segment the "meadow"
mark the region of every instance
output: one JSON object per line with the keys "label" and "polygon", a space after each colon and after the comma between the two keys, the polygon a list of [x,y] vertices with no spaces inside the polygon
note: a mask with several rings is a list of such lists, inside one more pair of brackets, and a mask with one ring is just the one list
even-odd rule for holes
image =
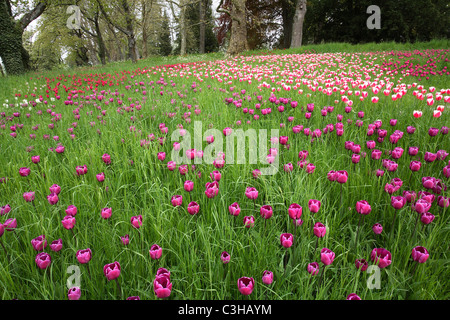
{"label": "meadow", "polygon": [[[306,46],[296,50],[255,51],[227,60],[221,53],[151,59],[69,70],[57,70],[0,79],[0,298],[26,300],[108,300],[112,299],[223,300],[342,300],[356,298],[364,300],[445,300],[449,298],[448,270],[450,146],[448,135],[450,98],[449,42],[444,40],[427,43],[363,45],[333,44]],[[278,130],[278,135],[267,137],[267,156],[257,163],[227,163],[226,157],[232,150],[216,150],[213,164],[202,160],[203,152],[238,130]],[[194,134],[194,125],[200,125],[205,134],[198,145],[179,151],[187,156],[183,163],[172,162],[173,151],[186,133]],[[277,172],[268,176],[260,173],[272,163],[277,165]],[[246,151],[254,146],[246,139]]]}

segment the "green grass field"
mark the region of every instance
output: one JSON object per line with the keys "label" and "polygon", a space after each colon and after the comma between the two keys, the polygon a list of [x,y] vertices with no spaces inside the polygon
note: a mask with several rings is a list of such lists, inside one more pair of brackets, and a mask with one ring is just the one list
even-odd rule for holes
{"label": "green grass field", "polygon": [[[12,210],[0,216],[4,230],[0,238],[0,299],[44,299],[67,300],[72,266],[79,267],[81,300],[104,299],[123,299],[136,295],[145,300],[155,300],[154,283],[157,268],[169,269],[172,286],[169,300],[246,299],[237,286],[240,277],[254,277],[255,284],[249,299],[342,300],[354,292],[363,300],[445,300],[449,298],[449,268],[448,249],[449,231],[448,206],[440,206],[438,199],[449,199],[447,166],[450,170],[449,156],[428,163],[424,158],[426,152],[450,151],[450,140],[442,128],[449,126],[450,81],[448,39],[427,43],[405,44],[327,44],[303,47],[297,50],[248,52],[240,58],[226,59],[221,53],[140,60],[136,65],[126,62],[72,70],[58,70],[15,77],[0,78],[0,183],[0,208],[9,205]],[[279,136],[287,136],[289,146],[277,144],[278,173],[254,179],[251,171],[267,167],[266,163],[226,163],[222,169],[207,163],[197,164],[184,175],[167,168],[173,148],[172,134],[181,126],[193,136],[196,121],[204,130],[229,128],[246,130],[279,129]],[[436,217],[429,225],[417,221],[419,214],[411,208],[415,200],[397,211],[391,204],[391,196],[404,196],[404,191],[425,192],[434,195],[429,212]],[[371,253],[374,248],[385,248],[392,254],[392,264],[370,273],[356,269],[355,259],[364,259],[372,266]],[[51,256],[51,264],[44,270],[35,263],[37,253],[30,242],[43,234],[49,243],[43,251]],[[212,198],[205,196],[205,187],[215,169],[221,173],[218,194]],[[78,207],[74,229],[66,230],[61,222],[69,205]],[[293,126],[321,130],[333,123],[333,130],[312,140],[304,132],[294,133]],[[106,279],[103,267],[115,261],[120,262],[121,272],[116,281]],[[295,227],[287,209],[294,202],[303,208],[301,226]],[[348,181],[344,184],[328,181],[327,174],[332,170],[348,171]],[[411,253],[416,245],[428,249],[429,257],[425,263],[414,262]],[[368,128],[380,119],[387,136],[382,142],[377,141],[379,130],[369,137]],[[428,74],[411,75],[401,74],[407,60],[414,67],[419,64]],[[306,162],[316,166],[312,174],[299,166],[299,153],[302,149],[308,151]],[[362,219],[354,207],[359,200],[367,200],[372,211]],[[352,163],[352,151],[345,148],[346,140],[361,146],[359,163]],[[93,258],[84,265],[77,260],[76,251],[91,248]],[[332,263],[324,267],[320,253],[323,247],[336,253]],[[372,139],[382,153],[381,160],[373,160],[366,143]],[[384,187],[395,178],[402,179],[402,187],[390,196]],[[61,187],[57,204],[50,204],[47,198],[54,183]],[[317,222],[326,225],[326,235],[320,239],[314,235],[312,225]],[[285,249],[279,242],[282,233],[293,233],[293,245]],[[262,205],[271,205],[274,214],[266,221],[259,213]],[[154,261],[148,252],[154,243],[162,248],[162,256]],[[265,269],[274,272],[274,283],[264,284],[261,278]],[[255,202],[245,196],[246,187],[255,187],[259,193]],[[309,199],[321,200],[318,213],[311,213],[308,206]],[[319,262],[320,273],[314,276],[307,272],[308,263]],[[422,177],[435,177],[435,189],[425,189]],[[200,206],[199,214],[190,215],[186,209],[192,200]],[[242,210],[236,218],[229,213],[229,206],[236,201]],[[399,164],[394,172],[382,166],[384,158]],[[51,241],[62,239],[63,247],[57,253],[50,249]],[[182,206],[174,207],[170,201],[173,195],[183,195]],[[255,217],[254,227],[246,228],[243,223],[244,215]],[[142,215],[142,227],[133,229],[130,219]],[[23,194],[30,191],[36,192],[34,201],[26,203]],[[383,232],[376,236],[371,229],[376,222],[383,226]],[[389,152],[398,147],[405,152],[396,160]],[[390,138],[398,130],[404,133],[397,143],[391,143]],[[410,161],[422,161],[417,173],[410,170]],[[352,100],[351,111],[345,113],[344,95]],[[102,219],[102,208],[112,208],[111,218]],[[226,265],[219,258],[224,250],[232,257]],[[195,183],[190,193],[182,187],[187,179]],[[7,219],[17,219],[17,228],[8,230]],[[85,165],[88,170],[84,175],[76,175],[76,167]],[[343,136],[336,136],[336,125],[340,121],[343,126]],[[309,120],[305,118],[308,104],[315,104]],[[407,151],[414,146],[419,148],[418,156],[410,156]],[[29,176],[20,176],[20,168],[30,168]],[[428,134],[431,127],[441,130],[435,137]],[[432,116],[437,107],[444,108],[440,117]],[[283,165],[293,164],[293,172],[284,172]],[[107,164],[101,159],[104,154],[110,154],[111,163]],[[394,101],[392,96],[397,90],[405,93]],[[322,116],[321,110],[329,106],[335,109]],[[120,239],[128,233],[130,240],[125,246]],[[100,183],[95,176],[102,172],[106,179]],[[379,274],[380,288],[371,287]],[[32,163],[31,156],[41,156],[38,164]],[[165,160],[158,160],[158,152],[166,152]],[[413,134],[406,133],[409,125],[417,128]],[[164,123],[169,132],[160,132],[160,123]],[[208,143],[203,139],[199,149],[206,150]],[[376,169],[385,170],[382,177],[375,176]],[[427,93],[433,97],[433,104],[427,105]],[[413,116],[415,109],[422,112],[420,119]],[[415,91],[424,93],[424,100],[418,99]],[[64,153],[55,152],[58,145],[64,146]],[[334,87],[335,91],[324,95],[323,90]],[[373,93],[372,86],[380,85],[379,93]],[[388,53],[413,52],[411,56]],[[291,101],[299,102],[296,108],[291,107]],[[279,101],[270,102],[272,93]],[[396,125],[390,125],[390,119],[397,119]],[[271,113],[263,114],[265,108],[271,108]],[[369,94],[361,100],[363,90]]]}

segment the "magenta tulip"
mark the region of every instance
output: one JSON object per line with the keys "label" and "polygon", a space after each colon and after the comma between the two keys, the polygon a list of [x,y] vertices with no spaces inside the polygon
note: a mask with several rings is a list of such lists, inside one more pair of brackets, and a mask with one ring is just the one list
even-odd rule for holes
{"label": "magenta tulip", "polygon": [[356,211],[360,214],[364,215],[368,215],[371,211],[371,207],[369,203],[365,200],[359,200],[361,201],[357,201],[356,206]]}
{"label": "magenta tulip", "polygon": [[194,201],[193,201],[188,204],[187,210],[190,215],[194,215],[198,214],[200,208],[198,203]]}
{"label": "magenta tulip", "polygon": [[254,226],[255,220],[256,219],[252,216],[245,216],[243,220],[244,225],[246,228],[250,228]]}
{"label": "magenta tulip", "polygon": [[429,257],[429,255],[428,251],[425,247],[421,246],[417,246],[412,249],[412,256],[413,260],[419,263],[425,263]]}
{"label": "magenta tulip", "polygon": [[326,229],[325,225],[320,222],[316,222],[314,225],[313,230],[314,235],[319,238],[323,238],[324,237],[326,233]]}
{"label": "magenta tulip", "polygon": [[381,234],[383,229],[382,225],[378,223],[375,223],[372,228],[373,232],[377,235]]}
{"label": "magenta tulip", "polygon": [[74,217],[70,215],[66,215],[61,222],[64,228],[68,230],[73,229],[75,225],[76,221],[75,217]]}
{"label": "magenta tulip", "polygon": [[244,295],[250,295],[253,291],[255,283],[253,278],[251,277],[242,277],[238,279],[237,284],[239,292]]}
{"label": "magenta tulip", "polygon": [[296,219],[300,219],[302,215],[302,208],[299,204],[295,203],[294,203],[290,205],[288,209],[288,213],[290,218],[296,220]]}
{"label": "magenta tulip", "polygon": [[289,233],[284,233],[280,235],[280,241],[281,245],[285,248],[288,248],[292,246],[293,244],[294,238],[293,240],[293,235]]}
{"label": "magenta tulip", "polygon": [[374,248],[371,253],[371,260],[380,268],[384,268],[390,265],[392,261],[392,257],[391,253],[387,250],[383,248]]}
{"label": "magenta tulip", "polygon": [[258,190],[256,188],[252,187],[247,187],[245,193],[245,194],[247,198],[252,200],[256,200],[258,196]]}
{"label": "magenta tulip", "polygon": [[69,205],[65,211],[66,215],[69,215],[75,217],[77,213],[77,207],[73,205]]}
{"label": "magenta tulip", "polygon": [[228,252],[224,251],[222,252],[220,257],[222,262],[225,264],[229,263],[231,258]]}
{"label": "magenta tulip", "polygon": [[308,273],[309,273],[313,276],[317,275],[319,272],[319,264],[316,262],[312,262],[307,265],[307,269]]}
{"label": "magenta tulip", "polygon": [[174,195],[173,197],[172,195],[171,202],[174,207],[181,206],[182,204],[182,199],[183,199],[181,195]]}
{"label": "magenta tulip", "polygon": [[321,261],[325,266],[329,265],[333,263],[335,257],[335,253],[329,249],[327,248],[323,248],[320,255],[321,257]]}
{"label": "magenta tulip", "polygon": [[86,264],[91,260],[92,256],[92,252],[90,248],[85,249],[79,250],[76,253],[76,257],[80,264]]}
{"label": "magenta tulip", "polygon": [[321,201],[314,199],[310,199],[308,202],[308,207],[310,212],[313,213],[317,213],[319,210],[321,206]]}
{"label": "magenta tulip", "polygon": [[263,205],[265,206],[261,206],[260,210],[260,214],[264,219],[268,219],[272,217],[273,211],[272,207],[269,205]]}
{"label": "magenta tulip", "polygon": [[78,287],[72,287],[68,292],[68,300],[79,300],[81,296],[81,289]]}
{"label": "magenta tulip", "polygon": [[109,219],[111,217],[112,213],[112,209],[110,208],[103,208],[101,212],[101,217],[104,219]]}
{"label": "magenta tulip", "polygon": [[142,215],[137,215],[139,216],[132,216],[130,222],[131,220],[131,223],[133,227],[134,228],[139,229],[143,224],[143,220]]}
{"label": "magenta tulip", "polygon": [[271,285],[273,283],[274,277],[273,272],[266,270],[263,272],[262,281],[265,285]]}
{"label": "magenta tulip", "polygon": [[63,246],[62,241],[62,239],[60,239],[56,240],[52,241],[52,242],[49,246],[52,251],[57,252],[61,250]]}
{"label": "magenta tulip", "polygon": [[41,235],[31,240],[31,244],[32,244],[34,250],[39,251],[43,251],[47,246],[47,241],[45,237],[45,235]]}
{"label": "magenta tulip", "polygon": [[116,279],[120,276],[121,271],[121,267],[119,263],[120,262],[115,261],[115,262],[108,264],[105,265],[103,269],[104,274],[108,281]]}
{"label": "magenta tulip", "polygon": [[153,282],[153,286],[154,290],[155,293],[158,298],[163,299],[169,297],[171,293],[172,288],[172,284],[169,277],[165,275],[158,275],[160,276],[156,276]]}
{"label": "magenta tulip", "polygon": [[235,202],[229,206],[229,213],[234,216],[238,216],[241,211],[241,210],[238,203],[236,202]]}
{"label": "magenta tulip", "polygon": [[355,261],[355,265],[357,269],[362,271],[366,271],[368,267],[368,262],[364,259],[358,259]]}
{"label": "magenta tulip", "polygon": [[162,254],[162,249],[159,245],[155,244],[153,244],[149,250],[150,256],[153,260],[157,260],[157,259],[161,258]]}
{"label": "magenta tulip", "polygon": [[40,253],[38,253],[35,259],[36,265],[41,269],[46,269],[51,263],[51,257],[48,253],[42,252]]}

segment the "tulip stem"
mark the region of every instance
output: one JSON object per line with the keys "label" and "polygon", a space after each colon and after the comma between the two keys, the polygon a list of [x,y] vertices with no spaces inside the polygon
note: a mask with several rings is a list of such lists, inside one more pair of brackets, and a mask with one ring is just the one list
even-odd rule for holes
{"label": "tulip stem", "polygon": [[319,237],[317,237],[316,240],[314,252],[314,255],[312,256],[315,256],[318,245]]}
{"label": "tulip stem", "polygon": [[417,216],[416,220],[415,225],[412,236],[411,235],[412,240],[414,237],[418,222],[419,218],[419,214],[417,214]]}
{"label": "tulip stem", "polygon": [[355,249],[356,249],[358,241],[361,224],[361,221],[363,217],[363,215],[360,215],[358,226],[357,232],[355,240]]}
{"label": "tulip stem", "polygon": [[122,298],[122,294],[120,285],[118,280],[116,277],[115,282],[116,280],[117,289],[120,295],[121,300]]}
{"label": "tulip stem", "polygon": [[391,228],[390,240],[391,239],[394,232],[394,226],[397,213],[397,209],[396,211],[395,209],[394,216]]}
{"label": "tulip stem", "polygon": [[323,277],[324,271],[326,266],[324,263],[322,270],[319,280],[318,287],[320,287]]}
{"label": "tulip stem", "polygon": [[413,277],[414,275],[416,270],[418,265],[419,265],[419,262],[417,261],[413,268],[412,275]]}
{"label": "tulip stem", "polygon": [[7,255],[7,251],[2,241],[0,241],[0,243],[2,247],[5,252],[6,256]]}

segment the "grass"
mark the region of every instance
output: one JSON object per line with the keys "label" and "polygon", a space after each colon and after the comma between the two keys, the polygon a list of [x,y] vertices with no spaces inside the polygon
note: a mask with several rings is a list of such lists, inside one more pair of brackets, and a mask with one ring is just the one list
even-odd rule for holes
{"label": "grass", "polygon": [[[338,92],[330,96],[310,91],[302,85],[303,95],[296,90],[275,92],[277,96],[299,101],[299,107],[279,112],[268,100],[271,90],[258,88],[258,81],[227,84],[204,78],[173,76],[166,70],[161,83],[161,69],[153,66],[203,61],[189,66],[190,73],[223,68],[223,54],[213,54],[140,60],[136,65],[126,62],[73,70],[61,70],[0,79],[0,101],[14,101],[14,93],[44,95],[59,82],[84,91],[71,98],[78,103],[80,119],[74,119],[75,105],[64,105],[68,93],[59,86],[60,100],[48,101],[55,113],[61,113],[61,121],[53,121],[43,102],[30,109],[0,107],[8,116],[18,109],[21,115],[0,129],[0,177],[8,177],[7,183],[0,183],[0,206],[11,204],[11,212],[0,218],[2,224],[8,218],[17,218],[18,226],[14,232],[6,231],[0,239],[8,252],[0,251],[0,275],[1,299],[67,299],[67,268],[73,265],[80,267],[82,299],[122,299],[136,295],[143,299],[157,299],[153,291],[153,279],[159,266],[170,270],[173,287],[170,299],[246,299],[238,292],[237,279],[243,276],[254,277],[256,285],[250,299],[302,299],[341,300],[354,292],[365,300],[448,299],[448,214],[434,203],[430,210],[436,217],[432,224],[417,229],[412,239],[417,215],[406,206],[398,212],[392,231],[394,211],[383,186],[396,176],[405,182],[398,194],[405,190],[423,190],[420,178],[428,174],[448,183],[442,172],[445,162],[423,163],[423,169],[410,179],[408,146],[419,146],[422,162],[425,151],[450,150],[447,136],[428,137],[428,128],[448,125],[448,110],[439,118],[431,117],[434,110],[408,92],[398,103],[380,93],[379,104],[356,100],[351,113],[344,113]],[[221,170],[203,162],[183,176],[166,168],[172,149],[171,134],[180,124],[192,134],[195,121],[201,121],[204,135],[207,129],[217,129],[216,141],[225,126],[237,129],[236,120],[242,120],[242,129],[280,129],[279,134],[289,136],[290,149],[280,147],[280,170],[276,175],[253,179],[251,170],[266,166],[259,164],[226,165]],[[272,67],[272,63],[293,61],[287,54],[306,52],[355,53],[449,48],[448,41],[435,41],[430,43],[406,44],[327,44],[303,47],[299,50],[248,52],[250,62],[237,60],[236,70],[242,70],[244,62]],[[380,118],[389,136],[376,147],[384,152],[393,149],[387,138],[397,129],[405,132],[397,145],[406,151],[398,161],[398,170],[378,178],[372,173],[382,164],[371,159],[365,144],[367,125]],[[357,258],[370,259],[370,252],[377,247],[387,248],[392,254],[392,265],[380,271],[381,289],[370,289],[366,284],[372,280],[370,273],[357,271],[354,264]],[[59,252],[46,251],[52,256],[52,264],[45,270],[38,269],[34,261],[37,252],[31,247],[30,240],[42,234],[46,235],[48,242],[61,238],[64,248]],[[303,133],[293,134],[292,127],[298,123],[315,130],[335,121],[338,113],[344,114],[344,136],[339,138],[332,132],[313,143]],[[115,101],[108,104],[83,98],[94,93],[86,88],[89,76],[95,79],[100,75],[109,80],[115,74],[114,85],[98,85]],[[308,262],[320,261],[320,250],[325,247],[336,253],[335,261],[326,268],[319,288],[319,276],[312,277],[306,270]],[[264,107],[272,107],[272,113],[256,121],[248,114],[241,113],[243,107],[254,108],[257,94],[263,95]],[[218,195],[212,199],[205,197],[204,187],[214,169],[222,173]],[[357,142],[368,155],[356,165],[351,163],[351,152],[343,148],[346,140]],[[354,209],[356,201],[365,199],[372,205],[372,212],[365,218],[356,241],[359,216]],[[103,265],[119,260],[122,268],[118,286],[103,275]],[[418,245],[426,247],[430,253],[430,259],[414,271],[411,250]],[[288,217],[287,208],[294,201],[303,207],[303,224],[296,229]],[[74,232],[62,228],[61,221],[70,203],[78,207]],[[327,181],[329,170],[348,170],[349,179],[340,192],[340,185]],[[153,133],[156,138],[163,136],[157,127],[164,122],[169,129],[166,143],[161,146],[156,139],[145,147],[139,143]],[[311,175],[296,166],[301,149],[309,152],[308,160],[317,167]],[[449,88],[449,76],[437,76],[420,82],[426,87]],[[314,251],[316,240],[310,225],[319,221],[327,226],[327,232]],[[79,264],[75,257],[77,249],[92,249],[92,260],[86,265]],[[293,233],[295,246],[285,250],[279,243],[280,233]],[[50,185],[62,186],[57,205],[47,203]],[[271,204],[275,212],[267,222],[259,216],[259,206]],[[148,249],[155,243],[164,248],[161,260],[150,259]],[[259,192],[256,205],[243,194],[247,186],[255,186]],[[310,214],[307,204],[309,199],[322,200],[322,207],[318,213]],[[123,100],[122,108],[132,103],[143,106],[142,110],[117,112],[119,98]],[[273,285],[265,285],[260,281],[264,269],[274,271]],[[185,209],[190,201],[198,201],[201,213],[192,217]],[[242,211],[236,219],[228,213],[228,205],[238,201]],[[144,225],[139,229],[131,228],[130,218],[142,214]],[[308,102],[316,105],[310,120],[306,120],[302,109]],[[244,228],[242,218],[253,214],[256,220],[254,228]],[[174,208],[169,200],[176,194],[183,195],[183,206]],[[55,134],[66,148],[62,155],[48,149],[56,147]],[[22,194],[27,191],[36,191],[34,205],[24,201]],[[242,109],[223,101],[237,93],[234,99],[243,99]],[[24,123],[16,139],[10,136],[9,126]],[[320,108],[334,104],[335,111],[325,118],[320,115]],[[384,232],[376,238],[371,228],[376,221],[383,225]],[[112,207],[112,217],[107,220],[101,219],[100,212],[105,207]],[[231,263],[224,265],[220,260],[222,250],[231,253]],[[74,167],[87,164],[87,175],[76,176]],[[194,180],[194,189],[190,194],[182,188],[185,180]],[[365,111],[362,128],[354,125],[359,110]],[[283,172],[281,165],[289,162],[295,165],[291,174]],[[31,175],[23,178],[18,173],[21,167],[31,167]],[[112,163],[106,166],[101,157],[105,152],[111,155]],[[124,246],[119,238],[126,234],[130,234],[130,245]],[[72,127],[76,121],[75,140],[71,139],[67,129]],[[104,171],[106,178],[103,184],[97,181],[95,175]],[[38,165],[31,163],[31,155],[41,155],[41,161]],[[157,152],[165,151],[168,157],[162,162],[157,159]],[[412,136],[405,133],[408,125],[418,128]],[[412,117],[413,110],[423,110],[420,120]],[[186,122],[182,116],[190,110],[192,122]],[[366,63],[371,56],[360,55],[357,60]],[[404,77],[401,82],[419,82],[413,77]],[[399,119],[395,127],[388,126],[391,118]],[[174,118],[167,117],[166,112],[177,112]],[[194,108],[202,109],[198,116],[193,113]],[[149,67],[149,73],[135,72]],[[295,117],[292,123],[287,121],[288,116]],[[29,139],[29,134],[36,134],[35,140]],[[43,134],[51,135],[49,140],[43,139]],[[323,65],[315,70],[325,72]],[[97,106],[107,112],[103,116]],[[39,130],[32,130],[39,123]]]}

